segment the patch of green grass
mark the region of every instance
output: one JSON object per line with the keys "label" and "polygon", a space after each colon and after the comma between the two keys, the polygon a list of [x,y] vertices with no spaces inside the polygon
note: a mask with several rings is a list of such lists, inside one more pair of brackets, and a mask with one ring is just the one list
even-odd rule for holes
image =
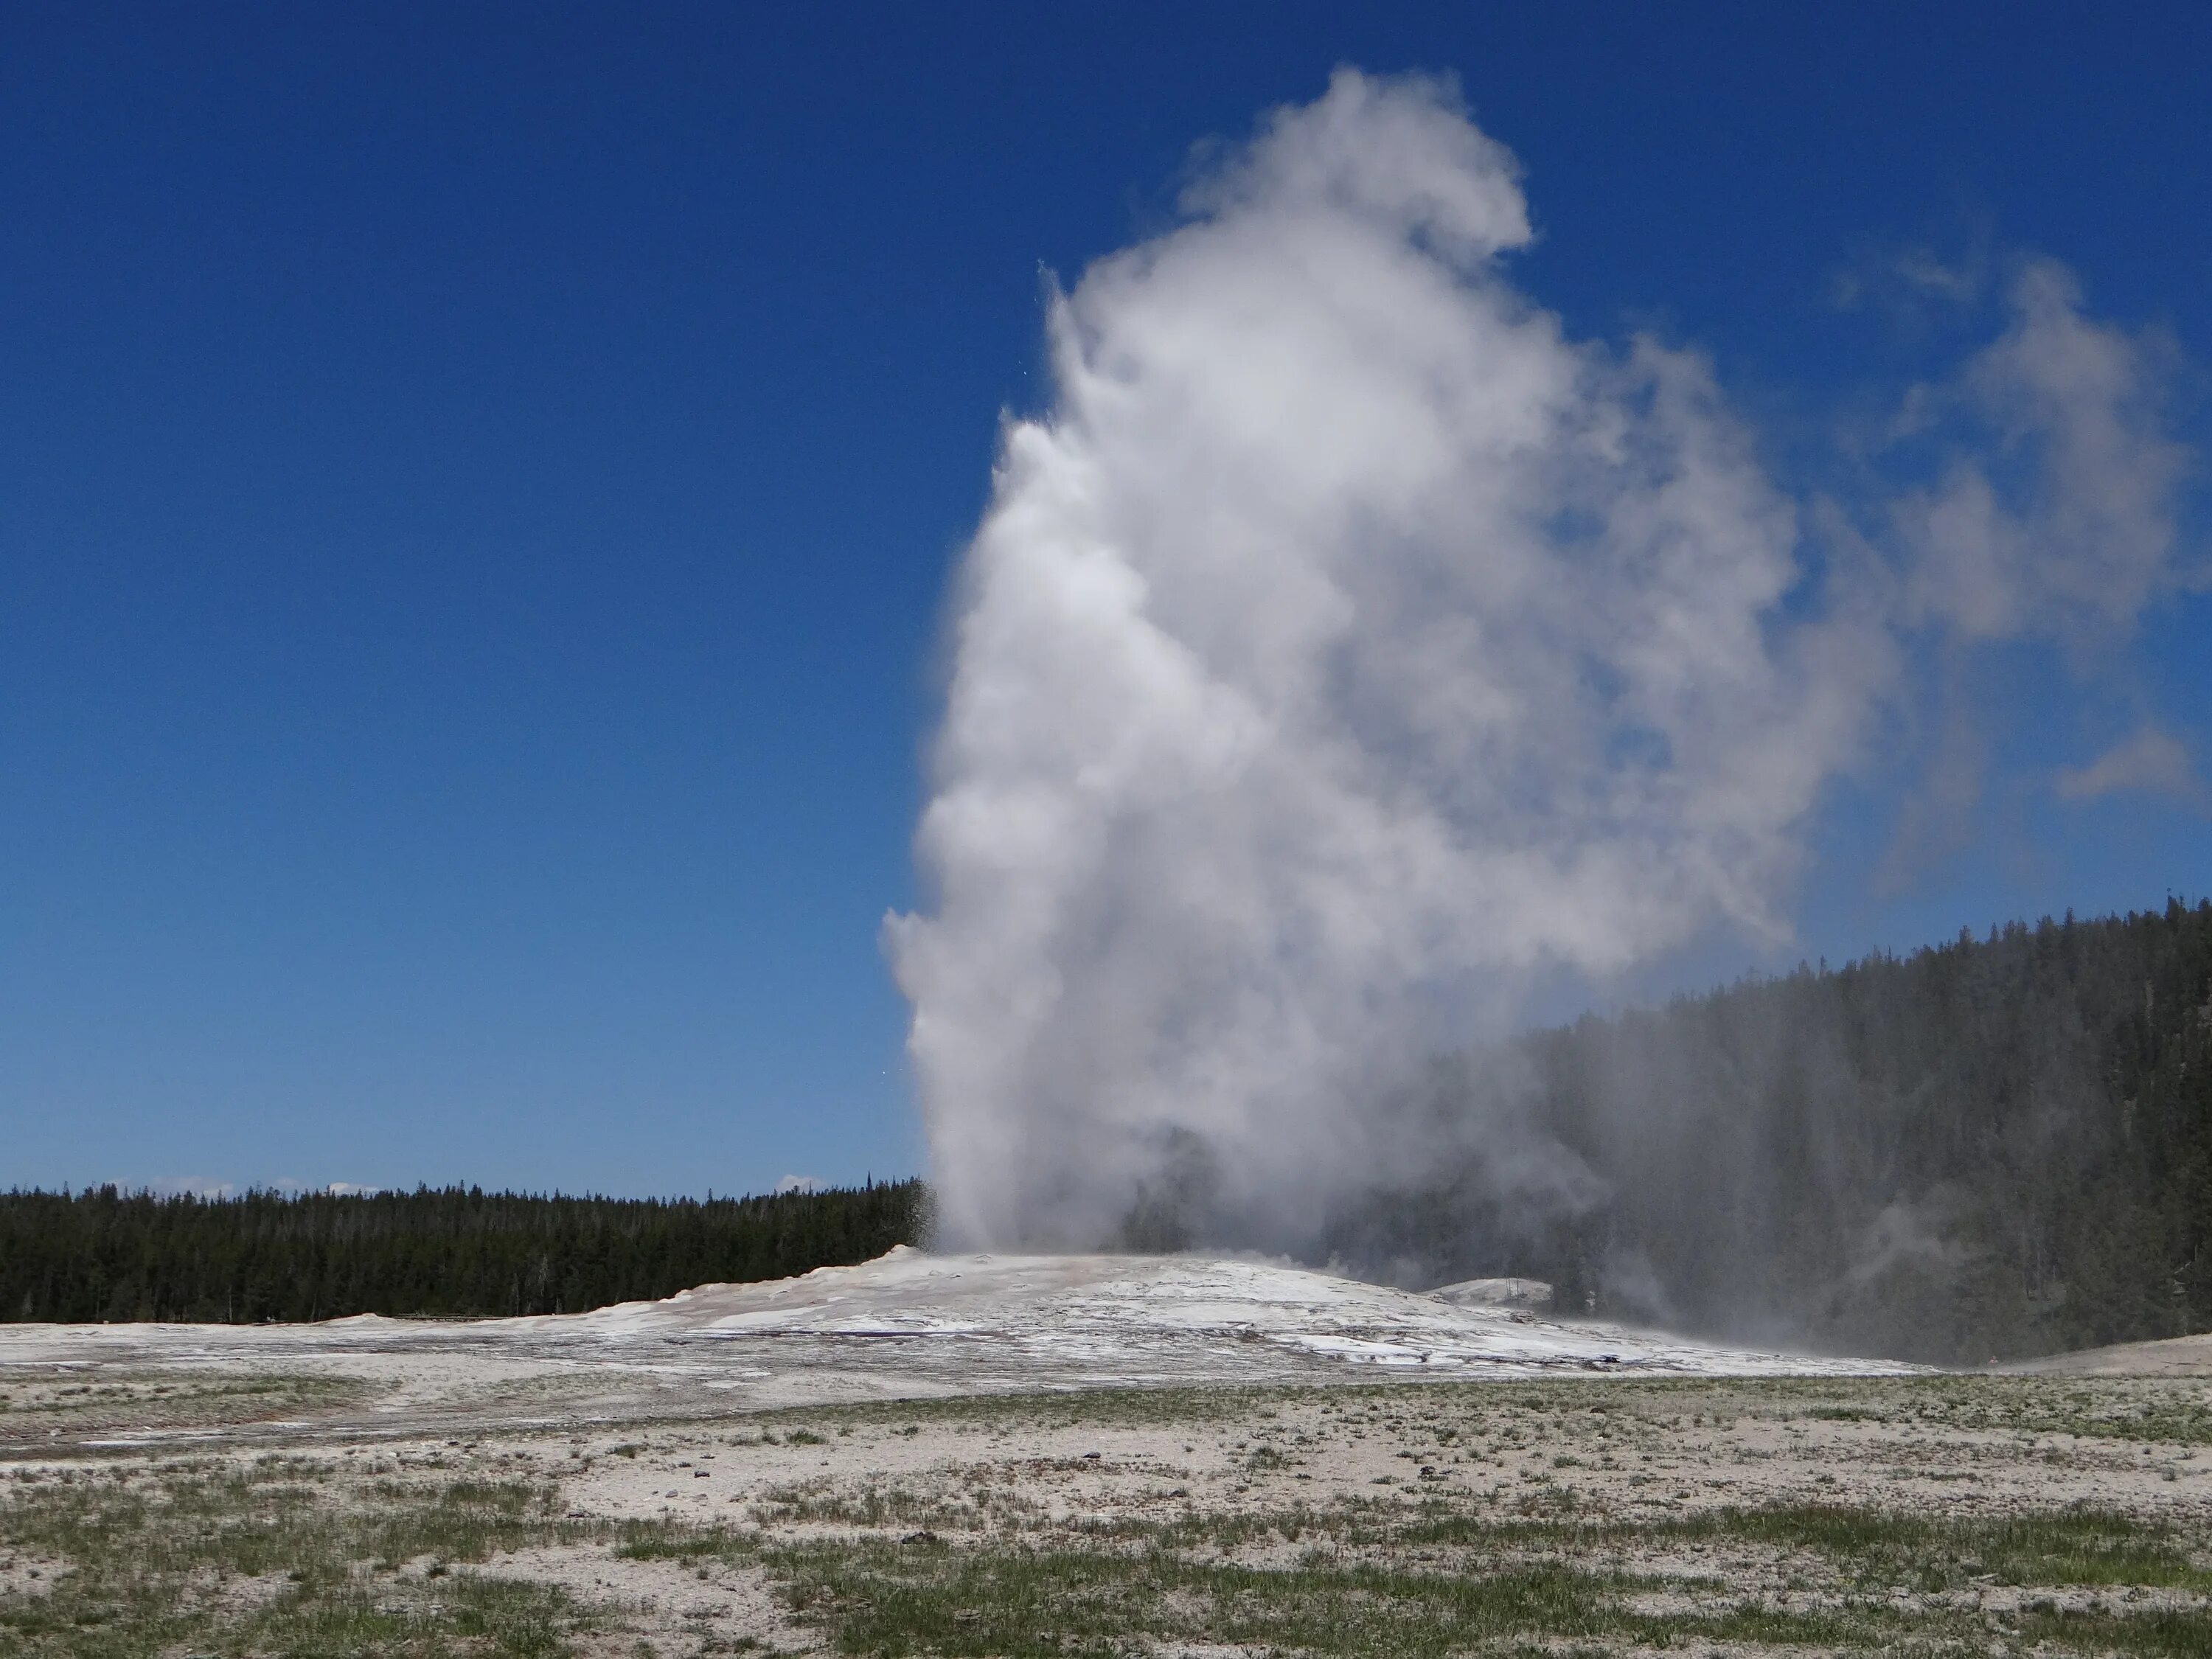
{"label": "patch of green grass", "polygon": [[[1911,1614],[1866,1601],[1805,1613],[1727,1602],[1678,1614],[1636,1611],[1627,1598],[1678,1588],[1680,1583],[1549,1562],[1446,1573],[1330,1561],[1316,1555],[1280,1570],[1189,1559],[1170,1551],[948,1549],[936,1543],[903,1547],[880,1543],[807,1545],[766,1553],[799,1616],[819,1627],[841,1652],[891,1659],[921,1655],[969,1659],[1122,1655],[1134,1647],[1197,1643],[1348,1659],[1436,1659],[1472,1650],[1550,1651],[1586,1644],[1662,1647],[1734,1642],[1816,1650],[1887,1649],[1937,1639],[1950,1646],[1978,1630],[1954,1613]],[[2098,1633],[2109,1641],[2125,1638],[2130,1621],[2106,1620]]]}
{"label": "patch of green grass", "polygon": [[2200,1611],[2155,1612],[2121,1615],[2108,1612],[2053,1611],[2031,1612],[2016,1621],[2017,1642],[2021,1647],[2096,1655],[2113,1653],[2152,1656],[2159,1659],[2203,1659],[2212,1653],[2212,1620]]}
{"label": "patch of green grass", "polygon": [[[1847,1595],[1810,1609],[1778,1607],[1756,1596],[1731,1597],[1716,1580],[1662,1579],[1555,1561],[1516,1561],[1443,1572],[1341,1560],[1316,1551],[1280,1569],[1195,1559],[1157,1544],[1132,1549],[951,1547],[934,1539],[899,1546],[886,1541],[819,1542],[762,1551],[796,1613],[847,1654],[971,1659],[1122,1655],[1134,1647],[1201,1643],[1348,1659],[1434,1659],[1472,1650],[1569,1650],[1585,1644],[1689,1650],[1716,1643],[1818,1650],[1982,1651],[1996,1638],[2068,1652],[2212,1655],[2212,1621],[2201,1611],[2030,1608],[1996,1632],[1965,1606],[1896,1603],[1881,1595]],[[1899,1541],[1837,1518],[1776,1516],[1765,1524],[1771,1536],[1868,1559]],[[1633,1599],[1691,1589],[1700,1595],[1684,1610],[1653,1612]],[[2073,1559],[2080,1536],[2031,1540],[2045,1562]]]}
{"label": "patch of green grass", "polygon": [[2212,1573],[2191,1553],[2188,1538],[2166,1523],[2106,1511],[2071,1510],[2006,1516],[1929,1515],[1845,1505],[1788,1505],[1754,1509],[1730,1508],[1639,1522],[1590,1519],[1500,1521],[1462,1511],[1435,1510],[1402,1522],[1373,1513],[1339,1523],[1346,1540],[1371,1547],[1451,1544],[1480,1552],[1583,1553],[1601,1547],[1655,1548],[1672,1544],[1728,1541],[1820,1555],[1860,1587],[1931,1592],[1985,1581],[2012,1586],[2157,1588],[2212,1595]]}
{"label": "patch of green grass", "polygon": [[902,1526],[962,1529],[983,1526],[995,1518],[1036,1516],[1045,1508],[1038,1500],[1018,1492],[984,1488],[963,1498],[932,1492],[917,1492],[897,1484],[872,1485],[855,1494],[841,1493],[824,1480],[770,1487],[750,1507],[751,1518],[767,1525],[824,1524],[872,1528]]}
{"label": "patch of green grass", "polygon": [[[343,1659],[374,1655],[434,1659],[467,1655],[535,1659],[567,1651],[567,1633],[588,1626],[591,1616],[559,1590],[468,1570],[501,1549],[598,1536],[599,1528],[560,1518],[555,1489],[535,1482],[378,1482],[358,1505],[329,1483],[330,1470],[310,1462],[271,1457],[248,1467],[176,1467],[137,1484],[82,1480],[19,1487],[0,1506],[0,1542],[63,1562],[44,1594],[0,1596],[0,1652],[26,1659],[133,1659],[168,1650]],[[428,1565],[428,1571],[399,1574],[409,1562]]]}
{"label": "patch of green grass", "polygon": [[1470,1578],[1316,1566],[1283,1572],[1190,1560],[1165,1552],[981,1551],[863,1544],[807,1546],[769,1553],[795,1611],[824,1629],[843,1653],[1045,1659],[1045,1656],[1123,1654],[1133,1640],[1206,1642],[1323,1654],[1443,1656],[1498,1637],[1541,1634],[1554,1638],[1594,1638],[1620,1626],[1606,1601],[1613,1583],[1567,1569],[1550,1568]]}
{"label": "patch of green grass", "polygon": [[2212,1593],[2212,1573],[2194,1561],[2176,1534],[2164,1525],[2109,1512],[2072,1510],[1999,1517],[1914,1515],[1861,1507],[1792,1506],[1763,1510],[1730,1510],[1665,1523],[1657,1531],[1681,1536],[1722,1536],[1813,1551],[1831,1559],[1863,1583],[1934,1591],[1984,1578],[2003,1584],[2063,1587],[2139,1586]]}
{"label": "patch of green grass", "polygon": [[687,1565],[709,1560],[750,1561],[757,1553],[757,1547],[752,1540],[721,1527],[701,1528],[674,1522],[636,1522],[624,1524],[614,1552],[619,1558],[639,1560],[671,1560]]}

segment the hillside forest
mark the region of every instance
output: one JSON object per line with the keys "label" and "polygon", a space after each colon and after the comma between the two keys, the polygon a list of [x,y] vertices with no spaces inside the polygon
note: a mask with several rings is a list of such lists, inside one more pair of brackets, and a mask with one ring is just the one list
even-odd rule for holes
{"label": "hillside forest", "polygon": [[1410,1281],[1515,1273],[1552,1281],[1563,1308],[1741,1340],[1962,1364],[2212,1329],[2212,902],[2090,921],[2016,922],[1930,949],[1745,981],[1657,1008],[1588,1018],[1438,1065],[1419,1094],[1419,1110],[1474,1125],[1457,1142],[1472,1149],[1422,1191],[1376,1194],[1334,1218],[1322,1253]]}

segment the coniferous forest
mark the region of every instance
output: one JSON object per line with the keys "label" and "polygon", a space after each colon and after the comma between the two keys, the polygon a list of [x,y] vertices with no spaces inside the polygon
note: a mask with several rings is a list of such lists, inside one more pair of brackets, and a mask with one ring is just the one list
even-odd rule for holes
{"label": "coniferous forest", "polygon": [[921,1182],[908,1182],[752,1197],[663,1200],[527,1195],[453,1188],[356,1194],[253,1193],[234,1198],[160,1197],[102,1188],[70,1194],[18,1191],[0,1195],[0,1317],[19,1321],[304,1322],[361,1313],[458,1316],[575,1312],[622,1301],[662,1297],[703,1283],[768,1279],[866,1260],[919,1237],[925,1197]]}
{"label": "coniferous forest", "polygon": [[1561,1307],[1743,1340],[1960,1364],[2212,1329],[2212,902],[2092,921],[2042,920],[1912,953],[1754,980],[1653,1009],[1583,1020],[1439,1066],[1419,1109],[1462,1122],[1466,1155],[1423,1192],[1381,1194],[1337,1218],[1328,1249],[1343,1259],[1427,1280],[1511,1273],[1552,1280]]}
{"label": "coniferous forest", "polygon": [[1562,1139],[1608,1174],[1612,1189],[1563,1273],[1611,1303],[1711,1328],[1809,1339],[1832,1348],[1961,1364],[2212,1329],[2212,903],[2154,913],[2004,927],[1990,938],[1743,987],[1644,1016],[1584,1024],[1540,1045],[1545,1107]]}

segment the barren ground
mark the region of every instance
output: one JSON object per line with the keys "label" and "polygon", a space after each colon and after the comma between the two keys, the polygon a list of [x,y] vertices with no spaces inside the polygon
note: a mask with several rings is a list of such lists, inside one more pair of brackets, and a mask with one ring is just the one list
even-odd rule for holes
{"label": "barren ground", "polygon": [[[961,1396],[943,1392],[938,1362],[915,1366],[926,1399],[862,1398],[762,1409],[691,1371],[658,1382],[659,1346],[568,1378],[484,1341],[479,1365],[431,1341],[255,1367],[207,1338],[113,1328],[98,1338],[18,1328],[0,1340],[0,1653],[9,1655],[690,1655],[757,1651],[1026,1656],[1836,1650],[2212,1653],[2212,1386],[2171,1349],[2130,1358],[2147,1375],[1869,1376],[1668,1375],[1566,1364],[1531,1377],[1346,1362],[1290,1376]],[[893,1369],[878,1337],[816,1334],[808,1342],[866,1344],[869,1379]],[[1207,1327],[1227,1365],[1255,1345]]]}

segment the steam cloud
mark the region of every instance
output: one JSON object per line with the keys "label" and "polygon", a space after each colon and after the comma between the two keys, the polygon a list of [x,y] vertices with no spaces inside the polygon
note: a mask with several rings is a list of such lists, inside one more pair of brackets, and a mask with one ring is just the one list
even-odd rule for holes
{"label": "steam cloud", "polygon": [[1925,483],[1882,502],[1796,501],[1765,475],[1701,356],[1644,337],[1619,349],[1575,340],[1508,281],[1503,257],[1532,240],[1514,157],[1471,124],[1449,83],[1340,72],[1319,102],[1277,112],[1189,187],[1177,228],[1101,261],[1048,307],[1056,396],[1046,416],[1007,422],[991,507],[967,556],[956,600],[951,672],[917,851],[935,906],[887,921],[887,947],[914,1012],[911,1037],[945,1237],[956,1243],[1092,1247],[1115,1239],[1135,1206],[1196,1177],[1216,1241],[1292,1247],[1323,1207],[1354,1187],[1419,1179],[1444,1131],[1370,1109],[1424,1054],[1504,1031],[1538,975],[1614,975],[1717,927],[1778,940],[1815,803],[1905,684],[1916,638],[2087,637],[2122,629],[2169,582],[2183,453],[2160,434],[2142,348],[2083,317],[2066,273],[2040,264],[2019,279],[2008,330],[1949,383],[1916,392],[1899,433],[1935,458]]}

